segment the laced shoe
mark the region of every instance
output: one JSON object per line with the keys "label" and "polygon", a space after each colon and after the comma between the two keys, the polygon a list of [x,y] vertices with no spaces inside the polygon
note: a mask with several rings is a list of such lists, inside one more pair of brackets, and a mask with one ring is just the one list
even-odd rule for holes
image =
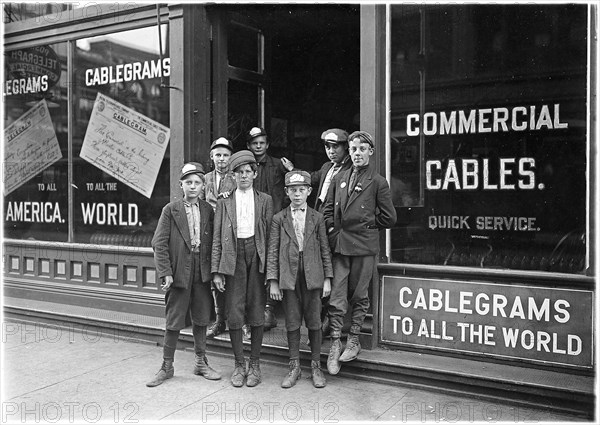
{"label": "laced shoe", "polygon": [[333,375],[337,375],[341,367],[339,363],[340,355],[342,350],[342,346],[341,342],[339,338],[333,338],[330,350],[327,361],[327,367],[329,374]]}
{"label": "laced shoe", "polygon": [[221,321],[216,321],[211,325],[210,325],[207,331],[207,337],[212,338],[210,337],[215,337],[223,333],[226,329],[226,327],[225,322]]}
{"label": "laced shoe", "polygon": [[356,359],[361,350],[361,346],[359,340],[359,336],[356,334],[349,334],[346,346],[344,351],[339,358],[339,362],[348,362]]}
{"label": "laced shoe", "polygon": [[231,382],[234,387],[241,387],[244,385],[244,381],[247,375],[244,362],[237,362],[236,360],[234,370],[231,376]]}
{"label": "laced shoe", "polygon": [[247,377],[246,384],[249,387],[253,387],[259,384],[262,381],[259,360],[257,359],[250,359]]}
{"label": "laced shoe", "polygon": [[273,328],[277,326],[277,319],[274,313],[274,307],[272,306],[267,305],[265,308],[264,315],[264,331],[268,331]]}
{"label": "laced shoe", "polygon": [[196,353],[195,358],[194,374],[200,375],[209,380],[220,380],[222,375],[209,366],[206,356],[198,356]]}
{"label": "laced shoe", "polygon": [[324,375],[320,367],[320,362],[316,361],[311,361],[312,376],[313,386],[316,388],[322,388],[326,386],[326,380]]}
{"label": "laced shoe", "polygon": [[295,385],[298,380],[301,376],[301,371],[299,362],[298,358],[293,360],[290,360],[289,365],[289,371],[287,375],[282,382],[281,387],[284,388],[290,388]]}
{"label": "laced shoe", "polygon": [[161,384],[168,379],[172,378],[174,376],[174,372],[173,361],[164,360],[160,369],[156,374],[154,378],[145,385],[148,387],[155,387]]}

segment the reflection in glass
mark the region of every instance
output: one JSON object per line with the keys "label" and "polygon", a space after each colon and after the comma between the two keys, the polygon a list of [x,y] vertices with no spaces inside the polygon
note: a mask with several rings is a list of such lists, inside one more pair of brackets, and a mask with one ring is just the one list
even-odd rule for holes
{"label": "reflection in glass", "polygon": [[[74,236],[76,242],[134,246],[150,246],[151,239],[163,206],[169,202],[169,151],[167,147],[150,199],[138,192],[119,179],[115,178],[81,158],[80,153],[97,95],[100,93],[149,119],[169,127],[169,90],[160,86],[161,82],[167,85],[170,71],[169,51],[159,53],[158,29],[154,26],[102,36],[77,40],[74,59],[74,99],[75,103],[73,140],[74,158],[73,168],[74,192]],[[168,28],[164,24],[161,32],[163,36],[162,46],[167,46]],[[136,149],[135,146],[123,146],[124,151]]]}
{"label": "reflection in glass", "polygon": [[3,169],[4,197],[4,235],[8,238],[67,242],[68,230],[68,146],[67,121],[67,86],[66,82],[67,64],[67,43],[58,43],[9,51],[5,52],[5,80],[3,85],[4,119],[5,124]]}
{"label": "reflection in glass", "polygon": [[580,273],[584,270],[585,255],[586,179],[586,47],[587,21],[585,5],[523,5],[392,6],[391,58],[391,187],[399,219],[392,233],[392,262]]}

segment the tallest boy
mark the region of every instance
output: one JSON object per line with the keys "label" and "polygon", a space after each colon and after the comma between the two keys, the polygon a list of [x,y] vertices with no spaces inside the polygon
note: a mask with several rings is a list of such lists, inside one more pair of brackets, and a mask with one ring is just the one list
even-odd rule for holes
{"label": "tallest boy", "polygon": [[[396,213],[392,200],[389,186],[385,178],[378,174],[370,160],[374,152],[374,143],[371,135],[363,131],[356,131],[349,136],[349,153],[353,164],[352,168],[338,174],[333,178],[326,200],[323,212],[333,256],[332,260],[334,275],[328,310],[330,321],[332,342],[327,364],[329,374],[336,375],[340,369],[340,363],[354,360],[361,350],[359,335],[370,304],[368,290],[374,274],[379,250],[379,230],[392,227],[396,221]],[[350,304],[351,313],[351,326],[345,350],[342,355],[340,338],[345,315]]]}

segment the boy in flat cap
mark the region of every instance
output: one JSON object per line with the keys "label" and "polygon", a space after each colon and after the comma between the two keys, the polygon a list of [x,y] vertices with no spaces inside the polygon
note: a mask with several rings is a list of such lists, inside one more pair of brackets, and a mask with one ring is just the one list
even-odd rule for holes
{"label": "boy in flat cap", "polygon": [[[236,188],[236,183],[233,174],[229,169],[229,162],[233,151],[232,142],[222,136],[211,143],[209,156],[214,165],[214,170],[205,175],[206,183],[201,199],[205,200],[216,210],[217,199],[222,198],[226,198],[231,195]],[[207,337],[214,337],[224,332],[226,328],[225,321],[225,294],[213,288],[213,296],[215,308],[215,322],[209,326],[207,333]]]}
{"label": "boy in flat cap", "polygon": [[291,201],[291,205],[275,215],[272,222],[269,243],[267,266],[267,278],[270,288],[270,294],[273,299],[281,301],[284,308],[290,359],[289,372],[281,384],[282,388],[291,388],[301,376],[299,357],[300,329],[303,318],[308,329],[311,349],[311,364],[313,385],[317,388],[323,388],[327,383],[320,368],[321,334],[321,297],[328,296],[331,289],[331,279],[333,275],[330,252],[323,215],[315,210],[307,206],[307,199],[311,192],[311,175],[305,171],[292,171],[285,174],[285,191]]}
{"label": "boy in flat cap", "polygon": [[317,188],[317,196],[314,207],[317,211],[322,212],[328,190],[332,180],[335,175],[352,167],[352,163],[348,151],[348,134],[345,130],[334,128],[323,131],[320,139],[323,141],[326,153],[330,161],[323,164],[320,170],[311,173],[311,185]]}
{"label": "boy in flat cap", "polygon": [[199,198],[204,184],[204,170],[200,163],[191,162],[184,165],[180,174],[180,186],[183,191],[183,199],[171,202],[163,208],[152,242],[157,273],[162,282],[161,288],[165,292],[165,304],[166,322],[163,349],[163,363],[159,371],[151,381],[145,384],[149,387],[155,387],[174,376],[173,361],[180,330],[185,327],[185,320],[189,309],[192,319],[195,356],[194,373],[210,380],[219,380],[221,375],[209,366],[206,357],[206,334],[212,308],[210,262],[212,246],[214,213],[210,205]]}
{"label": "boy in flat cap", "polygon": [[[359,336],[370,302],[368,294],[369,286],[374,274],[379,246],[379,230],[392,227],[396,221],[396,214],[387,180],[379,175],[369,161],[374,152],[374,143],[371,135],[363,131],[355,131],[349,137],[349,151],[353,164],[352,168],[339,174],[334,177],[325,203],[324,213],[333,259],[334,276],[328,310],[330,319],[332,343],[327,363],[329,374],[336,375],[340,369],[340,362],[347,362],[355,359],[361,350]],[[347,311],[349,302],[352,314],[350,331],[344,352],[341,354],[342,345],[340,340],[344,317]]]}
{"label": "boy in flat cap", "polygon": [[[311,185],[317,188],[317,196],[314,207],[318,211],[322,213],[328,190],[335,175],[352,167],[352,163],[348,151],[348,134],[345,130],[337,128],[333,128],[324,131],[321,136],[321,140],[323,141],[326,153],[330,161],[323,164],[320,170],[311,173]],[[329,297],[322,299],[323,305],[321,315],[323,336],[327,335],[330,331],[329,319],[327,312]]]}
{"label": "boy in flat cap", "polygon": [[[276,158],[267,154],[269,144],[266,131],[262,128],[258,127],[252,127],[247,134],[247,147],[254,155],[258,166],[257,171],[257,176],[254,183],[255,189],[261,192],[267,193],[271,195],[273,199],[273,210],[275,214],[283,208],[285,203],[284,184],[284,177],[286,172],[293,170],[294,166],[287,158]],[[265,311],[265,330],[269,330],[277,326],[277,320],[274,313],[276,302],[268,296]]]}
{"label": "boy in flat cap", "polygon": [[[230,167],[235,177],[237,188],[230,197],[217,200],[213,238],[213,246],[211,270],[215,287],[221,292],[225,291],[225,305],[230,337],[235,359],[234,370],[231,377],[232,386],[242,387],[245,380],[247,386],[252,387],[261,383],[260,356],[263,336],[264,314],[266,293],[265,288],[265,275],[268,239],[273,213],[273,203],[270,195],[255,190],[253,186],[257,167],[254,156],[251,151],[243,150],[233,154],[230,161]],[[243,342],[242,327],[245,322],[251,327],[251,353],[247,371],[243,351]]]}

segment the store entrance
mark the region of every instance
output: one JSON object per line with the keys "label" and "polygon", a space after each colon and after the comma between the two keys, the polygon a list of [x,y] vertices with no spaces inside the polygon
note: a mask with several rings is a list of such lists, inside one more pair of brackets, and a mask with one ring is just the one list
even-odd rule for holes
{"label": "store entrance", "polygon": [[[308,171],[318,170],[327,159],[320,136],[328,128],[342,128],[350,132],[359,128],[360,96],[360,5],[237,5],[233,6],[216,6],[210,11],[213,24],[213,139],[225,135],[233,142],[235,150],[246,149],[245,135],[254,125],[266,128],[270,144],[268,154],[275,157],[287,157],[298,168]],[[276,308],[278,327],[265,333],[265,343],[286,347],[286,335],[282,308]],[[309,205],[314,205],[314,199],[309,198]]]}

